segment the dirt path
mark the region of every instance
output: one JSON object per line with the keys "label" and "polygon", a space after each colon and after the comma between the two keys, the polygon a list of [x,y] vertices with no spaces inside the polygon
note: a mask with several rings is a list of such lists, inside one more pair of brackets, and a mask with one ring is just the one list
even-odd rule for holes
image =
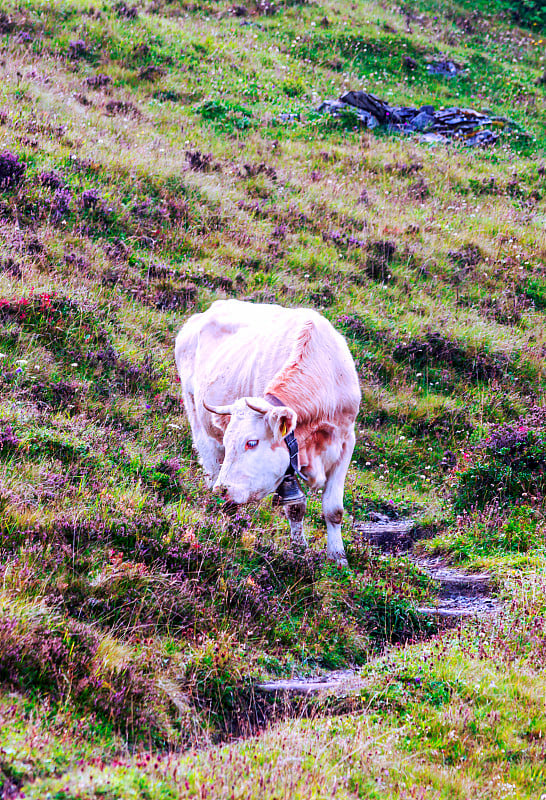
{"label": "dirt path", "polygon": [[[487,616],[499,612],[501,603],[491,596],[491,581],[488,573],[470,573],[448,566],[439,558],[422,558],[413,555],[413,545],[419,537],[415,522],[410,519],[392,521],[384,518],[377,521],[357,524],[354,529],[357,535],[382,551],[391,554],[404,554],[437,582],[438,588],[435,600],[430,606],[424,606],[417,609],[420,614],[435,618],[440,626],[444,627],[458,624],[468,618]],[[307,695],[322,692],[342,694],[358,687],[359,672],[351,670],[336,670],[314,678],[297,677],[266,682],[256,685],[257,690],[266,694],[289,695]]]}

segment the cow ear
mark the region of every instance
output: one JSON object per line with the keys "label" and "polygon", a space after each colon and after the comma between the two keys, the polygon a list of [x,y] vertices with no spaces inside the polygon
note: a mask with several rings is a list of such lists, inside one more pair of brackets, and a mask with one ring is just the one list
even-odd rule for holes
{"label": "cow ear", "polygon": [[292,409],[286,406],[272,407],[267,413],[266,419],[272,430],[273,434],[275,440],[280,441],[295,429],[297,422],[297,413]]}
{"label": "cow ear", "polygon": [[213,427],[222,432],[222,436],[224,434],[226,429],[229,424],[231,419],[231,415],[225,414],[212,413],[212,423]]}

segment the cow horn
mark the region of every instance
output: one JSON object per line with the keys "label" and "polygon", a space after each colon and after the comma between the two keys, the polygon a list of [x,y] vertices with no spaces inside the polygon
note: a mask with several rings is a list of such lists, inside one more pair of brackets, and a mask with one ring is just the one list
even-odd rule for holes
{"label": "cow horn", "polygon": [[244,398],[247,405],[250,409],[255,411],[261,414],[263,414],[267,413],[267,408],[263,406],[254,405],[252,402],[250,402],[248,398]]}
{"label": "cow horn", "polygon": [[205,400],[203,400],[203,405],[205,409],[212,413],[219,415],[228,415],[232,414],[232,405],[218,406],[209,406]]}

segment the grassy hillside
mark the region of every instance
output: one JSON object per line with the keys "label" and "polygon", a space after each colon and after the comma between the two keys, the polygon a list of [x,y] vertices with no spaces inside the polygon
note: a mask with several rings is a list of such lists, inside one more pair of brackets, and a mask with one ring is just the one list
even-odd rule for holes
{"label": "grassy hillside", "polygon": [[[546,419],[543,411],[546,289],[546,36],[538,4],[413,1],[397,6],[373,2],[139,2],[0,2],[0,794],[4,797],[315,797],[530,798],[545,792],[541,665],[544,652],[544,514]],[[348,570],[327,563],[319,497],[308,498],[309,554],[291,553],[286,522],[269,501],[227,517],[205,486],[179,399],[172,354],[175,334],[189,315],[224,297],[316,307],[346,336],[357,365],[363,394],[355,455],[346,488]],[[510,600],[498,620],[422,642],[435,631],[414,610],[430,596],[432,581],[406,558],[383,557],[363,543],[351,526],[375,510],[414,517],[427,537],[421,551],[494,573],[499,595]],[[429,145],[416,136],[359,127],[351,116],[336,118],[316,112],[321,100],[362,88],[395,105],[467,106],[511,119],[494,148],[471,148],[459,143]],[[255,678],[366,664],[366,686],[346,703],[274,708],[253,691]],[[306,717],[244,743],[184,755],[184,749],[251,734],[280,716]],[[432,75],[427,65],[446,57],[462,67],[455,78]]]}

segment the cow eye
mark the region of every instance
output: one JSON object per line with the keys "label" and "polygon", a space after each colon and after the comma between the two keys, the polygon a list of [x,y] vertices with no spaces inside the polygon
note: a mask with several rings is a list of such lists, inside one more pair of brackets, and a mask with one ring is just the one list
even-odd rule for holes
{"label": "cow eye", "polygon": [[245,450],[253,449],[257,447],[258,443],[258,440],[248,440],[245,445]]}

